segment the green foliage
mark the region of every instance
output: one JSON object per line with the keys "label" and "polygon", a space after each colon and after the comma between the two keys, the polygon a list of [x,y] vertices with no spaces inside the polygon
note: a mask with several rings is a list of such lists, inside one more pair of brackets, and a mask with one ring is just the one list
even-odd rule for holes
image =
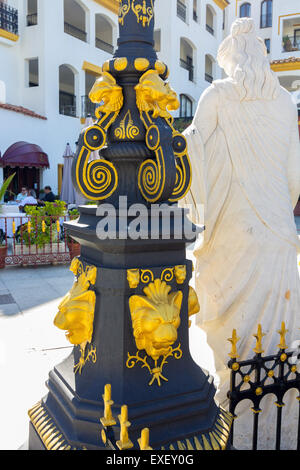
{"label": "green foliage", "polygon": [[183,118],[179,118],[175,120],[173,125],[175,129],[181,133],[192,123],[192,118],[190,119]]}
{"label": "green foliage", "polygon": [[28,246],[29,244],[36,245],[40,248],[52,241],[52,243],[57,243],[59,239],[59,233],[57,230],[57,223],[60,217],[64,216],[66,208],[66,204],[62,201],[56,200],[54,203],[46,202],[44,206],[38,207],[25,207],[26,214],[31,216],[30,221],[30,230],[28,223],[24,224],[22,232],[23,243]]}
{"label": "green foliage", "polygon": [[69,213],[71,220],[73,220],[79,217],[80,214],[78,210],[77,209],[73,209],[69,211]]}
{"label": "green foliage", "polygon": [[15,173],[13,174],[5,180],[2,186],[1,188],[0,186],[0,201],[2,200],[7,190],[15,175]]}

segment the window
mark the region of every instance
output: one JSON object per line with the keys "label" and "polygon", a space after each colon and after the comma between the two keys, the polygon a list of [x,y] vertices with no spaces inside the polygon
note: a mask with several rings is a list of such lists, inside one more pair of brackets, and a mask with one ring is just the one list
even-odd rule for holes
{"label": "window", "polygon": [[272,26],[272,0],[264,0],[261,5],[261,28],[273,27]]}
{"label": "window", "polygon": [[27,0],[27,26],[33,26],[38,24],[38,11],[37,0]]}
{"label": "window", "polygon": [[265,43],[267,50],[268,55],[270,53],[271,41],[270,39],[265,39]]}
{"label": "window", "polygon": [[113,37],[113,28],[111,24],[104,16],[100,14],[96,14],[95,21],[95,45],[97,48],[109,53],[110,54],[114,54]]}
{"label": "window", "polygon": [[198,22],[198,0],[193,0],[193,20],[196,22]]}
{"label": "window", "polygon": [[240,17],[250,17],[251,15],[251,7],[250,3],[245,3],[241,5],[240,10]]}
{"label": "window", "polygon": [[77,109],[76,104],[77,98],[75,92],[75,74],[71,67],[65,64],[59,67],[59,112],[60,114],[72,117],[76,117],[76,113]]}
{"label": "window", "polygon": [[27,80],[27,86],[31,88],[32,87],[38,87],[39,85],[39,65],[38,58],[32,58],[34,59],[29,59],[25,62],[27,62],[27,74],[26,72]]}
{"label": "window", "polygon": [[187,20],[187,8],[185,4],[185,0],[177,0],[177,15],[182,21],[186,22]]}
{"label": "window", "polygon": [[180,117],[183,118],[189,118],[193,116],[193,103],[191,99],[187,96],[183,94],[181,94],[180,97]]}
{"label": "window", "polygon": [[64,0],[64,29],[65,33],[70,35],[82,41],[87,42],[86,21],[86,15],[85,11],[80,4],[73,0]]}
{"label": "window", "polygon": [[206,29],[210,34],[214,35],[214,30],[215,14],[212,8],[208,5],[206,7]]}

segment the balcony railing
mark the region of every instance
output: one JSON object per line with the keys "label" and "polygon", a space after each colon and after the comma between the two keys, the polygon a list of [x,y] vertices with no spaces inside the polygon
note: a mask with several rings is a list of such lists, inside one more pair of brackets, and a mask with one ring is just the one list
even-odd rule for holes
{"label": "balcony railing", "polygon": [[177,16],[185,22],[186,22],[187,16],[187,10],[186,5],[179,0],[177,0]]}
{"label": "balcony railing", "polygon": [[95,118],[95,111],[98,105],[94,103],[92,103],[87,95],[81,97],[81,108],[82,118],[87,118],[88,116],[92,116],[90,117]]}
{"label": "balcony railing", "polygon": [[95,44],[95,45],[97,48],[107,52],[111,54],[115,53],[114,52],[114,48],[113,45],[106,42],[101,39],[96,37]]}
{"label": "balcony railing", "polygon": [[37,13],[35,13],[33,14],[27,15],[27,26],[33,26],[38,24],[38,17]]}
{"label": "balcony railing", "polygon": [[63,92],[59,92],[59,113],[63,115],[72,117],[76,117],[76,96],[68,93]]}
{"label": "balcony railing", "polygon": [[18,10],[4,3],[0,2],[0,29],[3,29],[8,32],[18,35]]}
{"label": "balcony railing", "polygon": [[64,32],[76,38],[85,42],[87,42],[87,33],[84,31],[76,27],[75,26],[65,22],[64,25]]}
{"label": "balcony railing", "polygon": [[207,73],[205,73],[205,80],[210,83],[214,82],[213,81],[213,76]]}
{"label": "balcony railing", "polygon": [[263,14],[262,16],[261,14],[261,18],[260,27],[263,28],[272,27],[272,14]]}
{"label": "balcony railing", "polygon": [[287,52],[298,51],[300,50],[300,37],[291,36],[285,35],[283,38],[283,52]]}
{"label": "balcony railing", "polygon": [[198,22],[198,16],[196,11],[194,9],[193,12],[193,20],[196,22]]}
{"label": "balcony railing", "polygon": [[188,70],[189,74],[189,79],[190,81],[194,81],[194,66],[188,62],[182,59],[180,59],[180,66],[185,69]]}
{"label": "balcony railing", "polygon": [[210,34],[214,35],[214,30],[210,25],[206,24],[206,29]]}

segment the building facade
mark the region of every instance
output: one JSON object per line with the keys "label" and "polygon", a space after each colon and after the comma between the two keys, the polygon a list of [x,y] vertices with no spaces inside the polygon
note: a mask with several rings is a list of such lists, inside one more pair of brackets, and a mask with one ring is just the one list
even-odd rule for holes
{"label": "building facade", "polygon": [[[40,146],[49,157],[50,169],[39,169],[39,177],[35,184],[37,189],[47,184],[58,195],[62,176],[63,153],[68,141],[74,151],[78,136],[88,115],[93,115],[95,108],[88,98],[88,94],[100,70],[100,66],[112,55],[116,47],[118,31],[118,0],[12,0],[8,0],[0,4],[0,118],[1,128],[0,151],[3,155],[10,146],[21,141]],[[279,76],[281,83],[293,93],[296,101],[300,64],[300,10],[297,6],[298,0],[254,0],[247,2],[238,0],[191,0],[156,0],[155,48],[160,59],[167,63],[171,69],[170,82],[180,97],[181,107],[173,116],[186,119],[194,115],[199,97],[212,81],[223,76],[216,62],[217,51],[221,41],[229,32],[231,23],[239,16],[251,16],[255,19],[260,36],[264,38],[269,49],[271,66]],[[0,169],[0,182],[12,169]],[[27,174],[23,184],[31,180]]]}

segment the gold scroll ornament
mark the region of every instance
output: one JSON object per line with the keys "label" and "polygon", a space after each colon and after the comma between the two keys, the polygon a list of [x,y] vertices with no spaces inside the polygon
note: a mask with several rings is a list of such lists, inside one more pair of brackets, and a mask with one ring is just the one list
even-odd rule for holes
{"label": "gold scroll ornament", "polygon": [[131,9],[135,15],[137,19],[137,23],[142,24],[143,27],[149,26],[151,21],[154,16],[154,9],[153,0],[150,0],[150,6],[147,6],[146,0],[124,0],[122,5],[120,0],[119,22],[123,27],[124,23],[124,19]]}
{"label": "gold scroll ornament", "polygon": [[[171,287],[166,284],[166,282],[157,279],[144,289],[145,296],[141,296],[135,295],[130,298],[129,303],[133,329],[136,345],[139,351],[146,350],[146,357],[140,357],[139,352],[134,356],[128,355],[127,367],[132,368],[139,362],[143,363],[143,367],[147,367],[153,378],[148,385],[152,385],[156,380],[159,386],[161,385],[161,380],[168,381],[162,374],[163,367],[166,363],[167,358],[172,357],[179,360],[182,356],[180,345],[176,348],[172,348],[178,337],[178,331],[181,321],[180,317],[183,295],[181,291],[170,293]],[[151,368],[147,361],[148,355],[154,360],[154,368]],[[161,356],[162,358],[160,365],[158,363]]]}
{"label": "gold scroll ornament", "polygon": [[93,103],[103,103],[96,110],[97,122],[93,125],[84,130],[80,138],[79,147],[75,158],[76,164],[76,170],[75,179],[78,190],[88,199],[97,201],[105,199],[114,193],[118,184],[118,174],[114,165],[110,162],[102,158],[90,161],[91,152],[95,152],[101,150],[106,143],[108,129],[116,119],[123,105],[123,93],[122,88],[117,83],[114,77],[109,72],[102,72],[100,77],[95,83],[89,95],[90,99]]}
{"label": "gold scroll ornament", "polygon": [[70,270],[74,273],[77,278],[72,288],[64,298],[59,306],[59,311],[54,320],[54,325],[60,329],[66,331],[66,336],[69,342],[74,345],[80,347],[81,357],[78,364],[74,366],[74,371],[81,373],[82,369],[88,360],[92,360],[93,364],[97,361],[96,348],[92,347],[86,356],[87,346],[91,344],[93,332],[94,315],[96,300],[96,295],[94,291],[90,289],[91,285],[95,285],[97,274],[97,268],[93,266],[88,266],[84,269],[82,264],[76,257],[72,262]]}
{"label": "gold scroll ornament", "polygon": [[160,76],[159,71],[151,69],[144,73],[140,79],[139,84],[135,87],[136,93],[136,101],[140,114],[141,119],[147,131],[146,136],[146,144],[149,149],[155,153],[156,161],[150,159],[145,161],[140,168],[138,178],[139,188],[145,200],[152,203],[159,201],[162,197],[166,183],[166,165],[169,149],[164,147],[164,139],[162,138],[160,124],[158,118],[163,118],[172,131],[172,145],[171,150],[175,156],[176,170],[176,180],[173,192],[169,198],[169,202],[176,202],[184,197],[190,189],[192,177],[192,171],[187,149],[187,143],[185,137],[177,131],[173,126],[173,119],[170,112],[178,109],[180,105],[176,93],[171,87],[169,83],[165,83]]}

